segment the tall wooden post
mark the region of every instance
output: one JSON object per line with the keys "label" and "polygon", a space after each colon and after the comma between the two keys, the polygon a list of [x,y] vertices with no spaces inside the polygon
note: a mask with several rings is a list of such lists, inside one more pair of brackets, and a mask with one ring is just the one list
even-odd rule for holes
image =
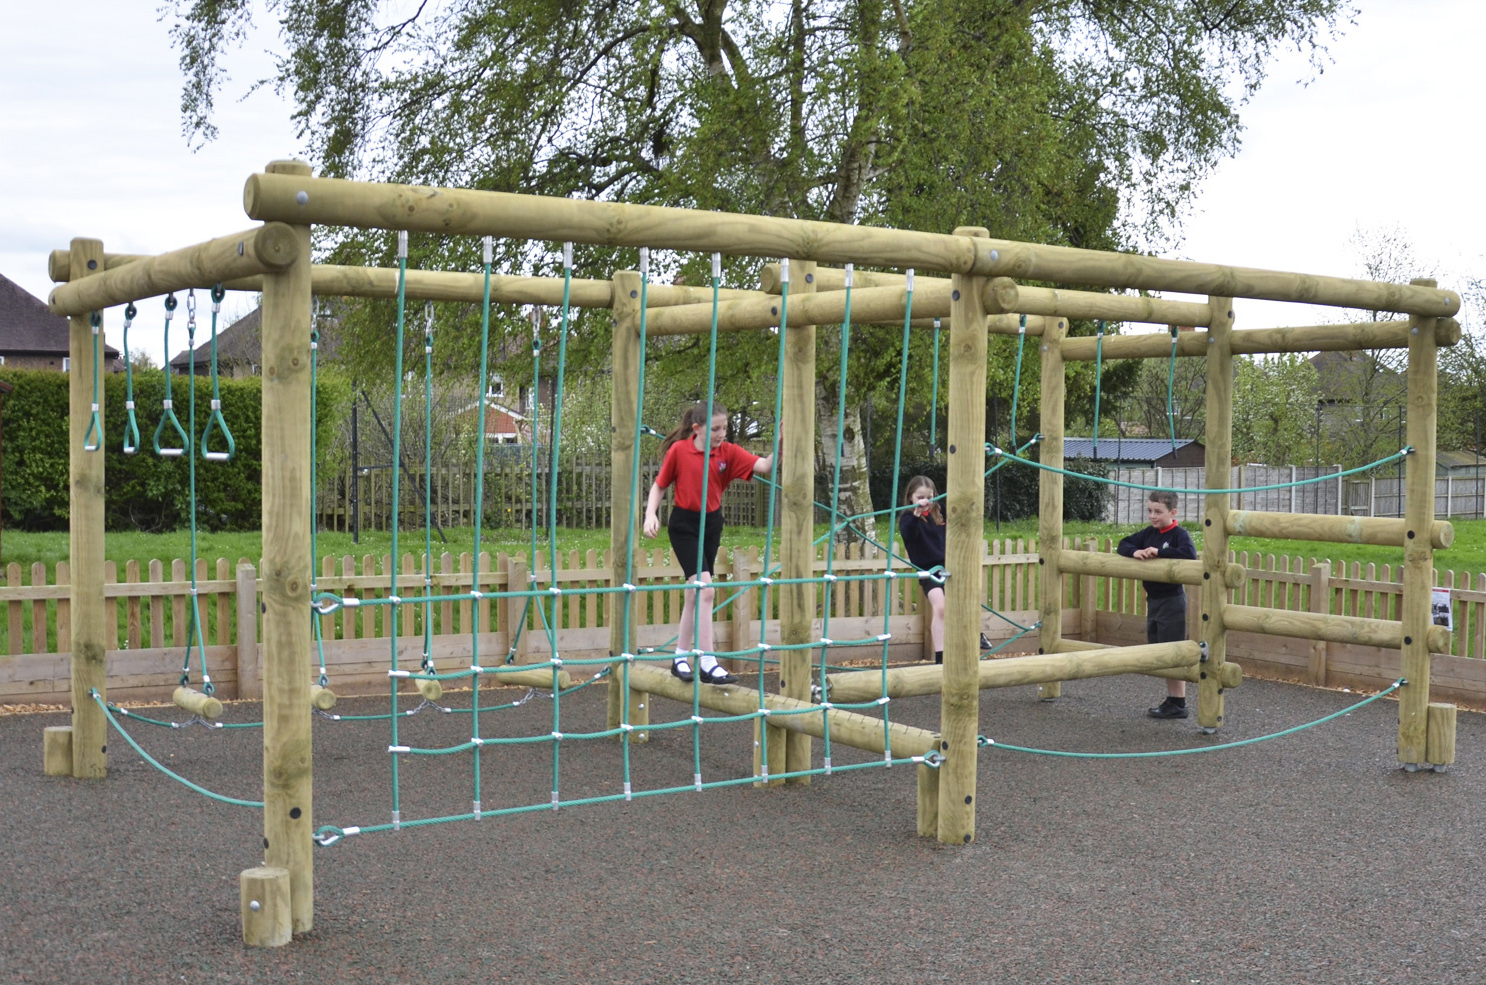
{"label": "tall wooden post", "polygon": [[[783,505],[780,536],[780,577],[787,579],[812,578],[814,562],[814,442],[816,431],[816,326],[789,324],[787,329],[783,394],[783,419],[779,424],[782,441],[780,480]],[[807,644],[815,639],[816,587],[811,583],[778,586],[782,644]],[[810,736],[769,725],[766,731],[769,772],[775,773],[781,763],[785,771],[810,770],[812,741]],[[780,652],[780,694],[808,702],[811,683],[811,651],[802,649]],[[815,262],[791,261],[790,295],[815,293]],[[789,782],[808,784],[810,777],[798,777]],[[775,758],[780,746],[784,756]]]}
{"label": "tall wooden post", "polygon": [[[105,470],[102,434],[104,408],[101,381],[98,395],[98,432],[91,438],[101,446],[93,452],[83,450],[92,415],[95,346],[90,315],[86,312],[69,320],[69,428],[70,500],[69,539],[71,570],[70,605],[72,720],[72,776],[79,778],[103,778],[107,772],[107,722],[103,712],[90,695],[94,689],[106,697],[106,628],[104,596],[104,494]],[[104,271],[104,255],[101,240],[75,239],[71,241],[70,276],[73,281]],[[102,356],[101,336],[97,355]]]}
{"label": "tall wooden post", "polygon": [[[1064,594],[1060,560],[1063,538],[1064,476],[1042,469],[1039,473],[1039,551],[1040,579],[1039,608],[1039,653],[1056,653],[1062,637],[1062,603]],[[1064,434],[1065,370],[1061,344],[1067,332],[1067,320],[1059,318],[1048,320],[1040,347],[1041,369],[1041,400],[1040,427],[1043,438],[1040,450],[1040,462],[1051,467],[1064,468]],[[1039,696],[1046,701],[1061,697],[1061,682],[1048,682],[1039,686]]]}
{"label": "tall wooden post", "polygon": [[[289,871],[293,932],[302,933],[313,929],[311,686],[310,538],[312,463],[310,454],[311,388],[310,361],[311,301],[310,226],[295,225],[300,247],[296,261],[283,271],[264,276],[262,302],[262,354],[263,616],[264,824],[266,865]],[[299,161],[275,161],[265,169],[272,174],[308,176],[311,168]]]}
{"label": "tall wooden post", "polygon": [[[635,433],[639,404],[638,375],[644,354],[640,349],[641,275],[634,271],[618,271],[614,276],[612,311],[613,317],[611,422],[611,586],[622,587],[635,550],[631,537],[645,489],[632,490],[632,474],[639,452]],[[620,660],[612,664],[608,690],[608,729],[618,728],[623,720],[633,726],[648,725],[648,702],[644,692],[628,691],[627,718],[623,718],[626,698],[624,663]],[[643,605],[643,596],[632,592],[611,596],[610,656],[633,653],[633,613],[635,605]],[[639,731],[631,733],[632,740],[642,740],[648,733]]]}
{"label": "tall wooden post", "polygon": [[[1227,598],[1225,575],[1228,558],[1228,535],[1229,493],[1206,495],[1203,525],[1203,580],[1200,591],[1202,619],[1201,640],[1207,644],[1207,661],[1199,666],[1198,697],[1198,724],[1207,730],[1221,726],[1224,717],[1223,668],[1226,658],[1226,630],[1223,613]],[[1229,489],[1232,458],[1232,420],[1233,366],[1231,341],[1234,318],[1231,298],[1209,297],[1212,319],[1208,332],[1206,383],[1205,475],[1209,488]]]}
{"label": "tall wooden post", "polygon": [[[1430,656],[1427,637],[1431,622],[1431,592],[1433,585],[1433,547],[1430,533],[1435,512],[1437,376],[1436,318],[1411,317],[1407,374],[1407,444],[1414,448],[1406,463],[1405,490],[1405,535],[1402,610],[1403,638],[1400,675],[1409,682],[1399,690],[1399,727],[1397,755],[1399,762],[1412,769],[1427,761],[1427,719],[1430,685]],[[1411,284],[1434,287],[1433,279],[1415,279]]]}
{"label": "tall wooden post", "polygon": [[[985,407],[987,344],[986,313],[982,299],[987,278],[955,274],[952,279],[950,350],[947,489],[946,612],[940,751],[945,758],[940,768],[938,840],[947,844],[967,844],[974,840],[978,749],[979,684],[978,680],[980,605],[985,593],[981,549],[984,530]],[[954,234],[986,238],[989,231],[979,227],[959,227]]]}

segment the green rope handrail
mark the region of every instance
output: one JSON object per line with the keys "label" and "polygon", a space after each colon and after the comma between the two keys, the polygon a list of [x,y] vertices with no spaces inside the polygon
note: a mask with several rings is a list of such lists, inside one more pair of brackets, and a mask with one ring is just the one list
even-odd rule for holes
{"label": "green rope handrail", "polygon": [[1153,758],[1214,752],[1246,746],[1290,735],[1328,722],[1379,700],[1407,683],[1406,679],[1400,678],[1384,690],[1357,703],[1316,720],[1273,733],[1216,745],[1172,750],[1123,753],[1097,753],[1051,750],[1019,746],[996,741],[983,736],[978,736],[978,745],[982,748],[991,748],[1024,753],[1066,758],[1093,759],[1130,759]]}
{"label": "green rope handrail", "polygon": [[[203,629],[201,619],[197,580],[198,540],[198,496],[195,457],[192,453],[190,437],[184,436],[182,451],[188,461],[190,518],[189,529],[189,561],[190,571],[189,626],[180,682],[181,687],[188,686],[193,642],[197,649],[200,665],[203,694],[211,695],[215,692],[206,661]],[[188,351],[192,359],[188,381],[188,399],[189,435],[196,434],[194,340],[196,321],[196,302],[193,288],[187,295],[187,319]],[[167,384],[169,380],[169,367],[166,371]]]}
{"label": "green rope handrail", "polygon": [[103,712],[109,723],[141,757],[161,772],[194,791],[216,801],[231,805],[260,809],[264,808],[264,802],[239,799],[216,793],[189,780],[170,770],[143,749],[119,724],[110,712],[109,707],[96,689],[91,689],[90,696]]}
{"label": "green rope handrail", "polygon": [[1093,459],[1098,459],[1098,451],[1100,415],[1100,404],[1102,388],[1102,346],[1104,338],[1106,321],[1100,320],[1097,327],[1095,379],[1095,393],[1093,423]]}

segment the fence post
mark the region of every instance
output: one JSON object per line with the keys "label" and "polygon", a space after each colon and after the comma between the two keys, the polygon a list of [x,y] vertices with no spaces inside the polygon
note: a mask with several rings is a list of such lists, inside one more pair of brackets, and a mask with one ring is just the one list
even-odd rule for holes
{"label": "fence post", "polygon": [[[521,664],[526,662],[524,658],[527,651],[527,642],[524,627],[528,598],[508,597],[500,600],[499,616],[501,625],[507,632],[508,658],[511,663]],[[531,589],[527,562],[521,558],[512,556],[507,558],[507,592],[527,591]]]}
{"label": "fence post", "polygon": [[[742,593],[733,602],[730,614],[731,636],[729,650],[740,651],[753,647],[751,614],[754,589],[734,590]],[[734,548],[732,568],[734,582],[745,582],[751,579],[751,570],[747,551],[741,546]],[[728,659],[729,669],[735,671],[746,665],[746,658]]]}
{"label": "fence post", "polygon": [[240,564],[236,571],[237,647],[238,698],[246,700],[261,700],[263,696],[261,662],[258,643],[258,620],[259,608],[255,567],[250,564]]}
{"label": "fence post", "polygon": [[[1320,614],[1328,614],[1330,610],[1329,563],[1314,563],[1311,568],[1310,603],[1310,612]],[[1310,667],[1310,680],[1313,685],[1322,687],[1326,686],[1329,645],[1325,640],[1316,640],[1311,642]]]}
{"label": "fence post", "polygon": [[[1098,582],[1094,576],[1086,574],[1080,577],[1080,620],[1079,627],[1080,635],[1085,642],[1098,642],[1094,638],[1097,634],[1097,598]],[[1085,541],[1085,552],[1097,552],[1098,546],[1096,538]]]}

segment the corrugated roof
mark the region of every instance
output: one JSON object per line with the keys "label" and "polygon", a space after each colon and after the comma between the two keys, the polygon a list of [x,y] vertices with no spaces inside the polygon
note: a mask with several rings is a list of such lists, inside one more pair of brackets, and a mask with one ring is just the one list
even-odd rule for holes
{"label": "corrugated roof", "polygon": [[[1173,445],[1170,439],[1101,437],[1099,441],[1098,454],[1094,454],[1093,438],[1064,437],[1064,458],[1084,458],[1102,460],[1155,460],[1173,453]],[[1177,450],[1195,443],[1192,439],[1178,439],[1175,444]]]}

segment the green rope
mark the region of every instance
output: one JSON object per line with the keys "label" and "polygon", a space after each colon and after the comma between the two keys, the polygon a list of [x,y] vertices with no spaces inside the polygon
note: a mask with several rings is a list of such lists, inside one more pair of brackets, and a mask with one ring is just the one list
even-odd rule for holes
{"label": "green rope", "polygon": [[[424,396],[425,409],[424,476],[423,480],[425,552],[423,562],[423,579],[425,595],[431,595],[433,558],[432,549],[432,432],[433,410],[433,336],[435,313],[432,301],[426,301],[425,306],[424,356],[425,379]],[[423,607],[423,635],[422,670],[430,673],[435,670],[431,656],[433,631],[433,603],[425,601]],[[481,405],[483,409],[483,381],[481,387]],[[479,528],[481,520],[477,519],[474,527]]]}
{"label": "green rope", "polygon": [[1095,393],[1093,424],[1093,458],[1098,460],[1098,450],[1100,415],[1100,401],[1102,389],[1102,347],[1105,331],[1105,321],[1101,319],[1098,323],[1096,344]]}
{"label": "green rope", "polygon": [[1038,462],[1025,459],[996,447],[988,447],[988,451],[1005,459],[1064,476],[1090,480],[1110,485],[1146,491],[1199,492],[1205,495],[1216,495],[1284,489],[1334,480],[1362,472],[1403,459],[1414,452],[1413,446],[1407,446],[1398,452],[1368,464],[1343,471],[1295,481],[1237,488],[1211,489],[1194,489],[1139,484],[1071,471]]}
{"label": "green rope", "polygon": [[1017,411],[1024,346],[1026,335],[1026,315],[1021,315],[1019,324],[1017,357],[1015,371],[1014,387],[1009,425],[1010,445],[1016,447],[1016,435]]}
{"label": "green rope", "polygon": [[[225,293],[224,287],[219,283],[211,288],[212,313],[210,351],[210,371],[212,388],[211,413],[200,440],[203,458],[210,461],[229,461],[235,454],[235,440],[221,411],[221,398],[219,382],[218,343],[218,319]],[[214,427],[220,430],[227,443],[226,452],[212,452],[209,447],[209,438]],[[193,349],[192,354],[192,371],[194,377],[195,357]]]}
{"label": "green rope", "polygon": [[1216,745],[1173,750],[1127,753],[1091,753],[1049,750],[1019,746],[995,741],[983,736],[978,737],[978,746],[1032,754],[1069,758],[1094,759],[1131,759],[1150,758],[1207,753],[1236,748],[1287,736],[1326,723],[1372,703],[1393,692],[1407,682],[1401,678],[1381,692],[1350,706],[1316,720],[1274,733]]}
{"label": "green rope", "polygon": [[167,768],[143,749],[119,724],[113,717],[108,706],[96,689],[91,689],[90,695],[113,727],[141,757],[161,772],[194,791],[219,802],[231,805],[260,809],[264,807],[263,801],[251,801],[233,798],[218,794],[188,780]]}
{"label": "green rope", "polygon": [[[317,432],[318,428],[318,364],[319,336],[318,329],[312,325],[310,348],[311,386],[310,453],[312,468],[318,470]],[[317,546],[318,522],[318,483],[311,480],[310,543],[310,577],[312,598],[318,594],[317,580],[320,563]],[[311,622],[314,632],[320,671],[318,679],[319,687],[329,687],[322,621],[311,613]],[[215,354],[212,367],[215,375]],[[207,438],[203,434],[203,446]]]}
{"label": "green rope", "polygon": [[137,313],[137,307],[131,302],[125,307],[125,319],[123,327],[123,352],[126,376],[126,423],[122,450],[124,454],[131,455],[137,452],[141,441],[141,437],[136,419],[133,386],[132,361],[129,353],[128,332]]}
{"label": "green rope", "polygon": [[[774,431],[771,448],[774,463],[774,477],[778,476],[782,470],[780,459],[780,429],[783,412],[783,382],[786,366],[788,330],[789,258],[781,258],[781,295],[779,333],[776,362],[776,389],[774,405]],[[765,584],[760,592],[758,648],[756,664],[756,690],[760,707],[765,703],[765,654],[761,644],[766,640],[768,620],[773,610],[770,595],[771,584]],[[779,482],[772,478],[767,481],[769,492],[767,499],[766,534],[762,570],[765,574],[770,571]],[[770,781],[766,750],[760,757],[760,768],[763,782]],[[810,441],[813,450],[813,436],[803,439]]]}
{"label": "green rope", "polygon": [[[406,286],[408,243],[408,233],[404,229],[397,234],[398,269],[397,312],[393,380],[395,391],[392,432],[392,457],[394,476],[391,486],[391,506],[390,557],[388,566],[390,607],[384,624],[388,627],[390,650],[390,673],[396,675],[398,669],[398,634],[399,611],[397,591],[399,532],[401,523],[400,500],[400,480],[395,476],[401,462],[401,444],[403,389],[403,367],[406,320]],[[400,826],[401,818],[398,756],[391,755],[392,825],[394,830]],[[390,690],[391,730],[390,746],[394,748],[399,745],[398,713],[398,678],[392,675]]]}
{"label": "green rope", "polygon": [[[549,539],[550,589],[555,600],[559,590],[557,583],[558,560],[557,539],[557,521],[558,472],[563,400],[564,395],[567,341],[570,327],[573,244],[566,241],[563,246],[563,261],[564,281],[560,326],[556,391],[553,402],[552,442],[549,475],[549,502],[548,519]],[[553,675],[553,703],[551,760],[552,782],[552,800],[555,805],[559,800],[560,742],[560,690],[557,686],[557,634],[561,617],[560,607],[554,602],[548,631],[550,650],[554,658]]]}
{"label": "green rope", "polygon": [[[931,427],[930,440],[930,456],[937,458],[938,451],[937,438],[937,406],[939,387],[940,367],[941,331],[941,319],[936,317],[933,321],[933,366],[930,423]],[[898,433],[901,441],[901,420]]]}
{"label": "green rope", "polygon": [[1169,363],[1167,413],[1171,437],[1172,452],[1176,451],[1175,415],[1174,400],[1174,380],[1178,341],[1178,327],[1174,325],[1170,327],[1171,343],[1171,351]]}
{"label": "green rope", "polygon": [[99,388],[99,377],[101,357],[100,340],[102,317],[100,312],[94,311],[89,314],[92,340],[92,361],[93,365],[91,413],[89,424],[84,436],[83,447],[84,452],[93,452],[99,450],[102,440],[102,433],[100,417]]}
{"label": "green rope", "polygon": [[[189,625],[180,685],[188,686],[192,644],[196,645],[200,664],[203,694],[212,695],[214,690],[206,663],[203,629],[201,625],[197,578],[198,540],[197,516],[198,500],[195,456],[191,452],[191,439],[185,436],[182,449],[188,461],[190,522],[189,527],[190,576]],[[195,361],[194,336],[196,324],[196,302],[193,288],[187,295],[187,350],[191,357],[188,385],[188,399],[189,435],[195,435]],[[167,365],[166,376],[169,381],[169,369]]]}
{"label": "green rope", "polygon": [[[163,402],[163,412],[153,436],[153,447],[157,455],[164,457],[179,457],[185,452],[190,440],[174,411],[173,402],[172,375],[167,361],[164,371],[165,395]],[[164,340],[163,344],[167,360],[169,359],[169,328],[178,303],[173,293],[166,297],[164,304],[165,310]],[[174,430],[180,443],[180,447],[162,447],[161,441],[167,421]]]}
{"label": "green rope", "polygon": [[[481,589],[479,566],[484,510],[487,393],[490,385],[489,360],[489,336],[491,305],[491,277],[493,258],[493,237],[485,236],[482,241],[482,266],[483,274],[481,335],[480,392],[477,420],[477,440],[473,551],[475,571],[472,575],[472,594],[478,597]],[[478,817],[481,813],[481,750],[476,746],[473,757],[473,812]],[[474,674],[472,680],[472,734],[480,735],[480,674]],[[480,667],[479,650],[479,613],[473,605],[471,611],[471,667]],[[503,627],[509,633],[512,627]]]}

